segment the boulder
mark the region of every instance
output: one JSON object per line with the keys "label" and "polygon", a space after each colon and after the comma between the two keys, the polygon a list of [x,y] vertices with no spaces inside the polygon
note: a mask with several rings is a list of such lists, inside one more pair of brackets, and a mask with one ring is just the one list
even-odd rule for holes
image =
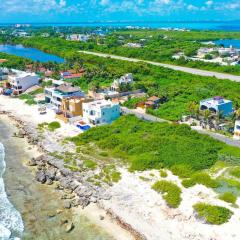
{"label": "boulder", "polygon": [[67,224],[65,228],[65,232],[68,233],[72,231],[73,230],[75,226],[74,226],[73,222],[71,222]]}
{"label": "boulder", "polygon": [[35,179],[39,182],[43,184],[46,182],[46,177],[44,171],[41,170],[36,172],[36,176]]}
{"label": "boulder", "polygon": [[71,207],[71,202],[69,201],[65,201],[64,204],[64,208],[66,209],[70,209]]}

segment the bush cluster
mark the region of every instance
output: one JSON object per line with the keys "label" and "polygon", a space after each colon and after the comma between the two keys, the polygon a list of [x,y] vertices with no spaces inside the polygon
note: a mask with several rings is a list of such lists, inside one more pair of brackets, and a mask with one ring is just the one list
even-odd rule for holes
{"label": "bush cluster", "polygon": [[197,184],[205,185],[207,187],[213,188],[217,188],[219,185],[218,181],[217,181],[213,179],[206,173],[196,173],[189,179],[185,179],[182,181],[182,185],[187,188],[192,187]]}
{"label": "bush cluster", "polygon": [[237,197],[231,192],[226,192],[220,196],[219,199],[220,199],[226,202],[234,204],[236,203]]}
{"label": "bush cluster", "polygon": [[170,207],[177,208],[180,204],[182,199],[181,198],[181,189],[175,184],[171,182],[163,180],[164,181],[159,181],[155,183],[152,187],[152,189],[153,189],[159,193],[163,194],[163,197],[164,199]]}
{"label": "bush cluster", "polygon": [[203,203],[198,203],[193,206],[199,217],[204,219],[207,223],[218,225],[220,225],[229,221],[229,220],[233,214],[233,212],[228,209],[224,207],[211,205]]}

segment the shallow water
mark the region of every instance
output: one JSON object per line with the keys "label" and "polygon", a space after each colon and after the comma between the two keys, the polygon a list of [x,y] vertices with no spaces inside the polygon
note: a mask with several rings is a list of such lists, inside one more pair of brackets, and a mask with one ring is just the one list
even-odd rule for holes
{"label": "shallow water", "polygon": [[[5,186],[8,198],[13,205],[20,213],[22,217],[24,225],[24,231],[21,237],[22,239],[47,240],[71,240],[109,240],[113,238],[105,233],[103,230],[97,227],[84,217],[79,215],[75,215],[71,210],[67,210],[63,208],[63,200],[61,200],[61,193],[52,186],[42,185],[36,182],[30,169],[22,164],[32,156],[32,150],[28,149],[25,140],[12,137],[13,132],[17,130],[12,130],[13,127],[9,128],[9,125],[3,118],[0,114],[0,142],[4,143],[5,151],[6,170],[4,177]],[[69,233],[65,233],[65,227],[61,225],[61,221],[66,220],[74,222],[75,227],[73,231]],[[64,211],[60,214],[56,214],[55,217],[49,217],[49,213],[56,213],[59,208]],[[0,206],[2,206],[2,202],[0,202]]]}

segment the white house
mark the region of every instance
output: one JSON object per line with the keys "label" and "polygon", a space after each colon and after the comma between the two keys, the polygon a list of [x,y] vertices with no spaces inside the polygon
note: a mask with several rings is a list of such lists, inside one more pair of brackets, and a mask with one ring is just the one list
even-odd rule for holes
{"label": "white house", "polygon": [[124,84],[129,84],[133,83],[133,77],[132,73],[127,73],[129,74],[126,74],[120,78],[115,80],[114,81],[111,86],[110,89],[112,91],[119,91],[120,86]]}
{"label": "white house", "polygon": [[40,77],[34,73],[29,73],[21,71],[15,70],[11,70],[13,71],[13,75],[9,75],[8,79],[10,84],[13,89],[15,93],[20,94],[24,92],[31,87],[39,84]]}
{"label": "white house", "polygon": [[95,125],[104,124],[110,123],[120,117],[120,108],[119,103],[113,103],[112,101],[108,100],[100,100],[96,101],[87,103],[83,103],[83,116],[84,120],[89,122],[90,123]]}
{"label": "white house", "polygon": [[67,40],[73,41],[77,41],[86,42],[89,40],[90,36],[85,34],[72,34],[67,36]]}

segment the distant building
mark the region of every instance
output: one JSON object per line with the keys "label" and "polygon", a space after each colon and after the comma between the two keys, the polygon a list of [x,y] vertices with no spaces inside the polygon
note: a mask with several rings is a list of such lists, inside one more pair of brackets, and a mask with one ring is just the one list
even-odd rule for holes
{"label": "distant building", "polygon": [[9,75],[8,79],[11,87],[16,94],[20,94],[22,93],[31,87],[39,84],[40,77],[34,73],[30,73],[14,70],[13,73],[14,73],[13,75]]}
{"label": "distant building", "polygon": [[83,76],[84,72],[84,71],[85,70],[81,69],[78,74],[76,71],[72,70],[70,70],[65,72],[61,72],[61,79],[64,80],[70,79],[81,78]]}
{"label": "distant building", "polygon": [[45,101],[52,104],[59,109],[61,107],[63,99],[71,97],[84,97],[85,95],[83,91],[78,87],[74,87],[70,84],[62,84],[62,85],[55,87],[45,88]]}
{"label": "distant building", "polygon": [[213,98],[212,98],[201,101],[200,102],[200,110],[205,110],[207,109],[214,113],[215,113],[219,112],[223,114],[223,116],[229,116],[232,112],[233,114],[233,106],[232,101],[224,99],[224,98],[218,96]]}
{"label": "distant building", "polygon": [[129,73],[125,75],[118,79],[114,80],[114,81],[111,86],[110,89],[112,91],[116,91],[117,93],[120,89],[120,86],[125,84],[125,85],[133,83],[133,77],[132,73]]}
{"label": "distant building", "polygon": [[68,35],[66,39],[71,41],[75,41],[86,42],[89,40],[90,36],[85,34],[70,34],[72,35]]}
{"label": "distant building", "polygon": [[9,70],[6,68],[0,68],[0,81],[7,80],[8,78]]}
{"label": "distant building", "polygon": [[96,101],[88,103],[83,103],[83,117],[84,119],[92,124],[96,125],[101,124],[105,124],[110,123],[120,117],[120,108],[119,103],[116,103],[109,100],[100,100]]}
{"label": "distant building", "polygon": [[142,46],[142,44],[138,43],[129,43],[125,44],[126,47],[135,48],[141,48]]}

